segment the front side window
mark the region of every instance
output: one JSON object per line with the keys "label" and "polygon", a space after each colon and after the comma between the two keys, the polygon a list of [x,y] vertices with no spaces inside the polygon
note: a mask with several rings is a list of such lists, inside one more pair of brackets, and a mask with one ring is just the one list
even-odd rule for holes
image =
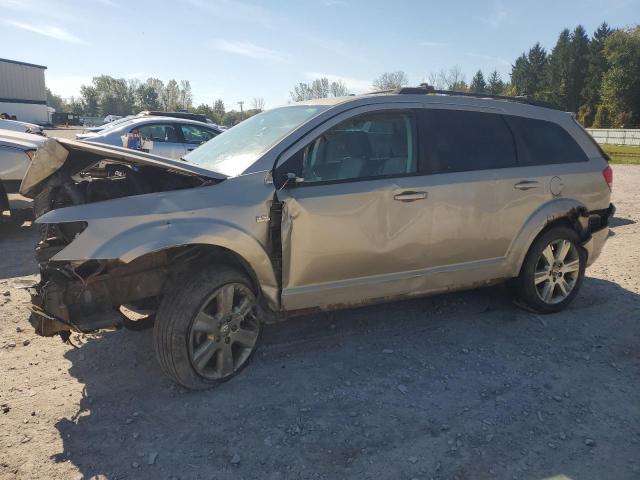
{"label": "front side window", "polygon": [[150,140],[154,142],[158,142],[177,143],[178,141],[177,133],[173,125],[163,124],[152,124],[150,125],[146,125],[132,129],[130,133],[136,133],[136,129],[140,134],[144,140]]}
{"label": "front side window", "polygon": [[503,118],[497,114],[471,111],[440,109],[425,109],[422,113],[420,127],[423,149],[423,168],[429,173],[441,173],[492,169],[516,166],[516,155],[513,137]]}
{"label": "front side window", "polygon": [[342,122],[324,133],[314,141],[287,161],[279,171],[285,173],[294,173],[306,183],[313,182],[338,181],[376,177],[405,175],[416,172],[416,153],[413,115],[409,112],[388,111],[361,115]]}
{"label": "front side window", "polygon": [[581,161],[589,161],[585,153],[567,131],[558,124],[546,121],[516,116],[506,116],[505,118],[514,132],[518,146],[518,161],[522,166],[583,162]]}
{"label": "front side window", "polygon": [[181,125],[181,129],[184,139],[185,143],[199,145],[204,143],[208,141],[216,136],[215,132],[209,129],[202,128],[198,126],[192,125]]}

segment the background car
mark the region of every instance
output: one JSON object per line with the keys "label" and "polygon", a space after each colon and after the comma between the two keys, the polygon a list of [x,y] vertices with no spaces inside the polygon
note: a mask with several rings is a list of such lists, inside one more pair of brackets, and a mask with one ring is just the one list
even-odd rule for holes
{"label": "background car", "polygon": [[76,139],[96,143],[100,143],[123,147],[122,136],[138,131],[143,139],[153,142],[149,153],[173,159],[179,159],[202,144],[218,135],[221,131],[217,128],[205,123],[179,118],[152,116],[134,117],[126,122],[121,123],[97,133],[76,134]]}
{"label": "background car", "polygon": [[119,125],[132,119],[136,117],[135,115],[131,115],[109,122],[105,123],[101,125],[93,127],[84,127],[82,133],[97,133],[102,131],[108,128],[111,128],[117,125]]}
{"label": "background car", "polygon": [[6,212],[10,211],[10,207],[8,198],[8,194],[18,192],[21,181],[29,166],[35,152],[47,139],[43,136],[12,131],[4,131],[0,130],[0,214],[4,218]]}
{"label": "background car", "polygon": [[43,129],[38,125],[30,123],[13,120],[4,119],[0,119],[0,130],[8,130],[20,132],[25,133],[29,133],[33,134],[44,135]]}

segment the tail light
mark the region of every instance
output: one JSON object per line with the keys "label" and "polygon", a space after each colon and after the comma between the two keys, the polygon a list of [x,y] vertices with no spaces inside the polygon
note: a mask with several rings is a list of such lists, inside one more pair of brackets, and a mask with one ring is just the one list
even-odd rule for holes
{"label": "tail light", "polygon": [[602,172],[604,179],[608,186],[611,191],[612,189],[613,176],[613,172],[612,167],[608,165]]}

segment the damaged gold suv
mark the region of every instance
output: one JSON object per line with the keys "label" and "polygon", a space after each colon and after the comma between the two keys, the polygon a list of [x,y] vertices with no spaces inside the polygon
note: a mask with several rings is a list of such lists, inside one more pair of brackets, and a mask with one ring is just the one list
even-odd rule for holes
{"label": "damaged gold suv", "polygon": [[32,197],[43,234],[36,251],[42,279],[33,289],[32,323],[40,335],[68,337],[71,331],[84,332],[135,323],[122,314],[128,310],[152,312],[156,356],[165,374],[188,388],[207,388],[231,377],[244,367],[258,344],[262,323],[285,313],[346,307],[470,288],[510,280],[521,303],[542,314],[564,309],[578,293],[586,267],[596,260],[607,238],[612,174],[605,155],[569,114],[513,98],[477,98],[422,86],[375,94],[309,101],[264,112],[228,130],[186,156],[182,161],[165,159],[140,152],[68,140],[50,140],[38,151],[22,185],[22,193]]}

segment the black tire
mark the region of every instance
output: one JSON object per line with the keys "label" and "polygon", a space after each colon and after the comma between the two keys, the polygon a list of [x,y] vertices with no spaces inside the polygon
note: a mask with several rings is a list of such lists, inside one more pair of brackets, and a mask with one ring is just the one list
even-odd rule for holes
{"label": "black tire", "polygon": [[[204,313],[204,309],[218,298],[213,294],[231,286],[241,289],[246,296],[250,291],[255,301],[256,294],[249,279],[242,272],[230,267],[219,267],[214,271],[200,271],[188,278],[182,279],[173,290],[165,295],[160,304],[155,321],[153,336],[156,357],[163,372],[173,380],[186,388],[195,390],[211,388],[233,377],[246,366],[258,346],[261,332],[261,314],[256,300],[251,310],[251,331],[255,336],[255,343],[250,347],[240,346],[242,353],[242,362],[237,364],[232,354],[233,369],[230,374],[213,378],[200,372],[194,365],[193,358],[195,349],[192,344],[196,335],[202,335],[194,329],[195,320],[203,314],[218,321],[216,316]],[[228,347],[221,344],[232,335],[230,331],[232,320],[226,320],[228,326],[226,332],[227,337],[221,339],[212,333],[207,333],[202,344],[219,342],[221,351],[227,348],[231,351],[232,347],[237,347],[236,343],[227,341]],[[207,362],[217,363],[221,357],[214,354]],[[232,309],[234,300],[238,295],[232,292],[231,299]]]}
{"label": "black tire", "polygon": [[[580,245],[580,237],[575,231],[567,227],[554,227],[543,233],[533,242],[526,256],[519,275],[513,282],[518,299],[528,308],[538,313],[546,314],[561,311],[571,303],[577,294],[583,281],[587,258],[586,252]],[[579,262],[578,269],[572,274],[574,283],[567,295],[563,297],[561,289],[557,298],[553,298],[554,294],[559,289],[555,285],[555,280],[551,281],[551,295],[553,303],[543,300],[540,290],[544,290],[544,285],[536,287],[536,270],[540,271],[543,252],[549,246],[567,240],[572,246],[570,252],[574,252],[574,260]],[[562,269],[558,268],[556,275],[562,276]],[[553,277],[550,271],[549,278]]]}

